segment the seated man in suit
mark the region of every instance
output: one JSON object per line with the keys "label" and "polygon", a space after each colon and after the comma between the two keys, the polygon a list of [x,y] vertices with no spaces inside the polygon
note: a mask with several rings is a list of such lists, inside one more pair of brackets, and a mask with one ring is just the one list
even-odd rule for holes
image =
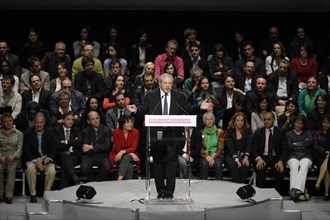
{"label": "seated man in suit", "polygon": [[275,189],[279,192],[281,192],[281,184],[284,176],[285,162],[287,158],[288,153],[288,149],[287,138],[284,130],[279,129],[277,126],[274,126],[275,118],[276,116],[271,112],[267,112],[264,116],[263,120],[264,122],[264,127],[260,128],[254,133],[253,138],[252,144],[253,148],[252,153],[252,157],[255,162],[255,170],[257,177],[257,186],[261,188],[266,188],[265,175],[266,171],[269,166],[272,170],[275,177]]}
{"label": "seated man in suit", "polygon": [[56,151],[54,147],[54,134],[53,129],[45,126],[46,121],[46,117],[42,112],[37,112],[34,119],[35,125],[27,129],[24,133],[23,157],[22,161],[26,166],[25,174],[26,174],[28,184],[31,197],[30,200],[31,203],[37,203],[36,190],[36,185],[37,175],[43,173],[45,177],[44,191],[50,191],[54,182],[56,173],[55,166],[53,162],[55,159]]}
{"label": "seated man in suit", "polygon": [[278,65],[278,69],[268,75],[267,80],[268,89],[275,92],[275,93],[278,98],[278,100],[276,104],[276,112],[282,114],[284,113],[285,108],[287,100],[292,99],[297,99],[299,92],[298,82],[297,77],[295,73],[290,71],[290,61],[289,61],[285,59],[281,59]]}
{"label": "seated man in suit", "polygon": [[82,150],[82,138],[80,128],[74,126],[74,113],[70,111],[66,111],[68,112],[63,113],[62,117],[63,121],[63,125],[59,125],[54,128],[55,141],[55,145],[57,152],[57,156],[56,156],[58,164],[61,166],[61,187],[62,189],[71,185],[76,184],[80,184],[81,182],[80,178],[76,174],[74,167],[81,164]]}
{"label": "seated man in suit", "polygon": [[22,109],[24,110],[26,106],[26,104],[30,101],[34,101],[38,103],[40,107],[41,108],[47,111],[49,111],[49,107],[50,101],[51,92],[41,87],[41,80],[39,76],[37,75],[31,75],[29,79],[30,85],[31,85],[31,89],[29,90],[27,90],[21,93],[22,99]]}
{"label": "seated man in suit", "polygon": [[122,116],[131,114],[131,112],[126,109],[125,104],[125,98],[124,94],[120,91],[115,94],[115,103],[116,105],[112,108],[106,111],[106,125],[110,127],[112,132],[113,132],[114,129],[118,128],[118,119]]}
{"label": "seated man in suit", "polygon": [[20,93],[24,92],[24,91],[32,89],[31,85],[29,80],[31,75],[37,75],[40,77],[41,83],[41,87],[42,87],[46,90],[50,90],[50,82],[49,73],[41,70],[41,61],[36,57],[31,57],[26,61],[28,62],[29,70],[29,71],[23,73],[20,78]]}
{"label": "seated man in suit", "polygon": [[72,105],[70,105],[71,101],[71,94],[66,90],[61,90],[57,98],[59,103],[59,105],[56,111],[52,111],[50,112],[51,122],[53,126],[63,124],[63,114],[68,111],[70,111],[74,113],[74,117],[75,121],[74,122],[75,126],[80,126],[80,114],[79,109],[75,108],[74,109]]}
{"label": "seated man in suit", "polygon": [[61,87],[62,89],[52,94],[50,98],[50,112],[57,112],[58,108],[59,110],[59,105],[60,105],[58,97],[61,91],[64,90],[68,91],[71,95],[70,100],[70,105],[72,109],[73,112],[79,112],[78,116],[79,115],[83,112],[86,106],[86,101],[85,97],[80,91],[73,89],[73,84],[71,80],[67,78],[68,79],[64,79],[61,83]]}
{"label": "seated man in suit", "polygon": [[[99,114],[95,111],[90,111],[87,116],[89,126],[83,129],[82,133],[83,139],[82,144],[83,144],[82,148],[83,154],[81,166],[81,171],[84,177],[86,177],[88,181],[103,181],[107,179],[110,172],[110,165],[109,154],[112,148],[112,133],[110,128],[101,124]],[[94,165],[99,167],[99,172],[96,177],[92,169]]]}

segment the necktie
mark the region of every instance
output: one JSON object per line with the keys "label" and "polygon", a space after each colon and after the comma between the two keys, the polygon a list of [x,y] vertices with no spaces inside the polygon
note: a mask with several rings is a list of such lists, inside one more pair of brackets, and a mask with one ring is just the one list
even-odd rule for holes
{"label": "necktie", "polygon": [[168,115],[168,110],[167,95],[169,94],[165,93],[164,98],[164,104],[163,115]]}
{"label": "necktie", "polygon": [[70,131],[71,130],[67,129],[65,131],[65,140],[70,140]]}
{"label": "necktie", "polygon": [[123,116],[123,110],[120,110],[119,118]]}
{"label": "necktie", "polygon": [[269,129],[269,133],[268,144],[268,155],[269,159],[272,159],[273,155],[273,154],[272,139],[271,141],[272,137],[272,131],[273,130]]}
{"label": "necktie", "polygon": [[38,136],[38,151],[40,155],[43,155],[42,146],[42,135],[40,134],[38,134],[37,138]]}

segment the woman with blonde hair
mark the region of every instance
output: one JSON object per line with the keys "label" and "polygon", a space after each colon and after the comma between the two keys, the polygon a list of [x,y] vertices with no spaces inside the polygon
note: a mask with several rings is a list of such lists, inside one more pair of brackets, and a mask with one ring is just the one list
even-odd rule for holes
{"label": "woman with blonde hair", "polygon": [[[147,62],[144,66],[141,74],[140,74],[135,77],[135,81],[134,86],[136,87],[140,87],[138,86],[142,87],[142,79],[144,74],[147,73],[152,73],[150,74],[155,75],[155,64],[152,62]],[[156,82],[156,78],[154,77],[155,82]],[[156,86],[156,83],[155,84]]]}

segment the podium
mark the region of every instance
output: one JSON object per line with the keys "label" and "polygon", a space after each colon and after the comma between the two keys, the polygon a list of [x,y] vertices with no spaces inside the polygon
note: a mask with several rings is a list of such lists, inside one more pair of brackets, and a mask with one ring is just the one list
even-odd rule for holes
{"label": "podium", "polygon": [[[183,181],[186,187],[182,190],[185,192],[180,191],[181,196],[177,197],[177,189],[175,189],[174,195],[174,199],[157,199],[157,191],[154,195],[152,192],[154,191],[151,187],[151,171],[150,169],[152,161],[151,148],[152,142],[159,141],[178,141],[178,142],[182,141],[183,145],[187,142],[187,146],[186,153],[190,154],[190,138],[192,130],[192,127],[196,127],[197,121],[197,115],[145,115],[145,127],[147,128],[146,147],[146,181],[145,183],[146,187],[146,191],[145,204],[152,205],[159,205],[163,204],[168,205],[185,205],[193,203],[193,201],[191,198],[191,185],[190,174],[188,178],[188,179],[176,179],[176,181]],[[178,133],[176,137],[171,136],[167,138],[167,133],[169,130],[177,128],[179,131],[181,126],[183,133],[186,127],[188,135]],[[188,168],[190,173],[190,163],[187,163]],[[156,189],[156,186],[153,188]]]}

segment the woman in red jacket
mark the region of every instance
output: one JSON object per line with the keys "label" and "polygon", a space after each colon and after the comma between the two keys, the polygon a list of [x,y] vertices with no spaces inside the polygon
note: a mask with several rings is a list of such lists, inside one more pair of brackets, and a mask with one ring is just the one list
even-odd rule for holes
{"label": "woman in red jacket", "polygon": [[113,147],[109,155],[111,163],[111,173],[115,172],[114,171],[114,166],[118,166],[118,176],[117,180],[132,179],[133,177],[133,165],[136,164],[139,170],[140,160],[137,151],[137,147],[139,139],[139,131],[133,127],[133,118],[127,115],[121,117],[118,121],[119,125],[120,126],[113,131]]}

